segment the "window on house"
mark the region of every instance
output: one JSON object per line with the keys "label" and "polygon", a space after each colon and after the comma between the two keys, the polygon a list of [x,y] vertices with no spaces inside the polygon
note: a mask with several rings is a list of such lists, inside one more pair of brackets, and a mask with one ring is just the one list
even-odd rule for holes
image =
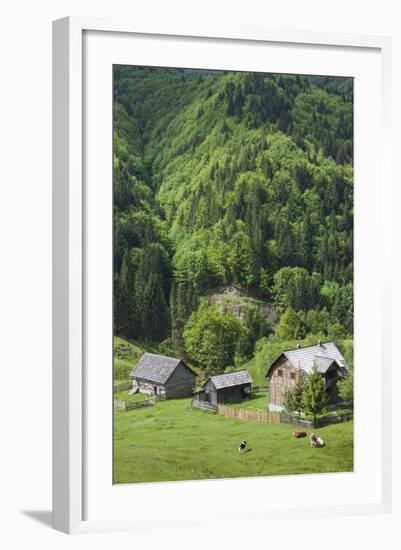
{"label": "window on house", "polygon": [[290,375],[291,380],[295,380],[295,373],[292,372]]}
{"label": "window on house", "polygon": [[280,369],[278,369],[277,374],[278,377],[282,377],[283,375],[283,371]]}

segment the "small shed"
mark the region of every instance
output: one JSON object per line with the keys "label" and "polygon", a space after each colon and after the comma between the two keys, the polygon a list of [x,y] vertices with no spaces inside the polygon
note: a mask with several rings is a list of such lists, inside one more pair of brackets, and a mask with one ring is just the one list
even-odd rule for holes
{"label": "small shed", "polygon": [[338,380],[344,376],[348,368],[344,358],[333,341],[325,343],[318,342],[318,344],[303,348],[299,346],[294,349],[283,351],[270,366],[267,372],[266,376],[269,380],[269,411],[282,411],[284,407],[283,402],[285,391],[291,388],[295,383],[298,369],[302,371],[307,375],[311,373],[314,368],[320,373],[325,383],[329,403],[334,404],[339,400],[337,385]]}
{"label": "small shed", "polygon": [[182,359],[145,352],[131,373],[133,384],[133,392],[146,393],[167,398],[173,398],[184,397],[192,395],[195,384],[195,373]]}
{"label": "small shed", "polygon": [[209,402],[213,405],[228,402],[239,402],[248,398],[251,390],[252,378],[247,370],[238,371],[209,377],[203,386],[202,390],[195,393],[194,398],[196,400]]}

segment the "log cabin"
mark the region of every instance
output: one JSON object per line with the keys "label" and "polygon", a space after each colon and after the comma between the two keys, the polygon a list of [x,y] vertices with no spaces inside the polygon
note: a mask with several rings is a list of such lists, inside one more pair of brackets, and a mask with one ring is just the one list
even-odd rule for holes
{"label": "log cabin", "polygon": [[164,398],[175,398],[184,397],[192,395],[195,385],[195,373],[183,360],[176,358],[145,352],[131,373],[132,381],[133,379],[132,393],[146,393]]}
{"label": "log cabin", "polygon": [[338,349],[334,342],[323,343],[319,341],[317,345],[308,346],[303,348],[300,346],[294,349],[283,351],[273,362],[268,369],[266,376],[269,381],[269,410],[279,412],[284,409],[283,400],[285,391],[293,386],[296,380],[297,370],[300,369],[307,374],[311,374],[313,367],[319,372],[324,380],[328,396],[328,400],[329,404],[335,404],[339,399],[337,384],[338,380],[346,374],[348,368],[344,358]]}

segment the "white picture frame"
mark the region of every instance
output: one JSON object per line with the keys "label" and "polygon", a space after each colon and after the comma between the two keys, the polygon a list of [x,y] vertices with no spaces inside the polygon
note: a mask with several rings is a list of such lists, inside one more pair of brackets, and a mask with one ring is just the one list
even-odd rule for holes
{"label": "white picture frame", "polygon": [[[312,48],[316,46],[339,48],[346,53],[361,50],[374,51],[380,57],[381,75],[380,149],[381,153],[380,183],[389,198],[391,193],[391,170],[389,152],[391,69],[391,40],[386,37],[266,30],[255,30],[155,28],[150,29],[124,22],[105,21],[92,18],[70,17],[54,22],[53,43],[53,316],[53,527],[67,533],[120,529],[136,529],[146,527],[146,512],[140,520],[128,517],[121,518],[100,516],[95,519],[87,519],[87,496],[85,488],[89,469],[85,461],[89,423],[85,408],[88,327],[85,322],[85,295],[88,289],[85,274],[88,260],[87,221],[85,217],[84,161],[87,151],[83,134],[85,113],[83,60],[85,53],[84,33],[109,33],[109,39],[115,36],[145,36],[154,41],[163,36],[212,43],[216,40],[234,43],[284,44],[296,48]],[[383,295],[380,299],[382,318],[380,345],[380,416],[381,420],[380,453],[380,498],[370,501],[337,503],[332,506],[279,507],[269,511],[271,518],[311,517],[322,514],[332,516],[372,513],[388,513],[391,509],[391,423],[382,420],[391,416],[391,363],[390,346],[384,342],[384,335],[389,334],[390,304],[390,270],[383,269],[381,280]],[[384,214],[390,203],[384,202],[381,213],[383,235],[390,232],[389,222]],[[381,252],[382,266],[389,266],[390,250],[385,246]],[[181,497],[192,498],[184,493],[187,482],[173,485]],[[180,520],[177,525],[191,525],[194,519],[189,516]],[[255,484],[250,480],[236,480],[235,483],[250,484],[254,491]],[[154,488],[142,485],[142,495]],[[170,484],[163,484],[163,491],[168,494]],[[225,487],[228,492],[233,481],[227,481]],[[217,494],[222,488],[216,484],[214,488]],[[261,509],[258,521],[264,517]]]}

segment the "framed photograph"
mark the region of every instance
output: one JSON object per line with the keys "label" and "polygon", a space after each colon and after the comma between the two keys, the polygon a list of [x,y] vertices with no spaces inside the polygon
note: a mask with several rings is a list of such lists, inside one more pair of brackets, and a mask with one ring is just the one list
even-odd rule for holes
{"label": "framed photograph", "polygon": [[387,214],[392,189],[389,156],[390,38],[269,31],[222,31],[132,28],[125,24],[75,17],[55,21],[53,34],[54,214],[53,501],[54,528],[67,532],[149,528],[156,522],[158,527],[200,525],[215,521],[227,521],[385,513],[391,510],[391,355],[384,336],[390,332],[390,253],[386,237],[392,232]]}

